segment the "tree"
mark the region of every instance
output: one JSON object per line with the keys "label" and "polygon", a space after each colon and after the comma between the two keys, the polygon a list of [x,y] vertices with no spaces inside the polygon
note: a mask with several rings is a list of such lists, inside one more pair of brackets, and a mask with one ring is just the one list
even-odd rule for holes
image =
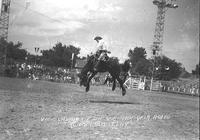
{"label": "tree", "polygon": [[160,56],[155,58],[156,60],[154,75],[155,77],[156,78],[160,80],[170,80],[178,78],[182,72],[182,64],[177,62],[176,61],[169,58],[165,56],[160,57]]}
{"label": "tree", "polygon": [[195,70],[192,70],[192,74],[196,76],[197,77],[199,77],[200,73],[199,74],[200,66],[199,68],[200,62],[198,65],[197,63]]}
{"label": "tree", "polygon": [[134,70],[135,74],[148,76],[152,76],[152,68],[151,70],[152,65],[149,60],[145,59],[140,59],[136,64],[134,68],[133,66],[133,72]]}
{"label": "tree", "polygon": [[180,75],[180,78],[190,78],[192,76],[185,68],[182,68],[181,72],[182,71]]}
{"label": "tree", "polygon": [[22,49],[22,44],[21,42],[17,42],[17,44],[12,43],[14,42],[9,42],[7,48],[7,57],[16,61],[19,61],[24,62],[25,60],[26,55],[27,57],[27,51],[24,49]]}
{"label": "tree", "polygon": [[135,64],[141,59],[146,59],[146,54],[147,54],[145,50],[145,48],[141,47],[138,47],[134,48],[134,50],[131,50],[130,48],[128,55],[128,56],[130,59],[133,65],[137,65]]}
{"label": "tree", "polygon": [[149,65],[149,63],[147,59],[146,58],[146,54],[147,54],[145,50],[145,48],[141,47],[138,47],[134,48],[134,50],[131,50],[130,48],[128,55],[128,56],[132,63],[132,67],[131,72],[133,74],[140,74],[145,75],[149,73],[150,72],[146,71],[148,69]]}
{"label": "tree", "polygon": [[6,52],[7,64],[12,64],[16,62],[24,62],[27,55],[27,51],[24,49],[22,49],[22,44],[21,42],[17,42],[15,45],[13,42],[8,42],[5,40],[1,39],[0,42],[0,57],[5,57],[5,54]]}
{"label": "tree", "polygon": [[48,66],[66,67],[72,67],[72,56],[73,58],[73,67],[75,63],[75,58],[76,60],[77,56],[80,52],[80,48],[77,48],[72,45],[67,46],[62,44],[62,43],[58,42],[60,43],[55,44],[55,45],[52,49],[46,50],[42,50],[41,52],[42,54],[41,59],[41,63]]}

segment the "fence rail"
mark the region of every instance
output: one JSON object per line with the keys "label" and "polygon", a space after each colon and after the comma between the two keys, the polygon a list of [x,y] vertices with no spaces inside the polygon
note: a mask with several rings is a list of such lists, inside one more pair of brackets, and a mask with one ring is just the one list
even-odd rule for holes
{"label": "fence rail", "polygon": [[124,85],[128,88],[139,90],[141,89],[145,90],[158,91],[163,92],[167,92],[183,94],[198,96],[199,96],[199,79],[197,79],[186,81],[178,81],[180,82],[172,81],[160,81],[152,80],[154,81],[147,79],[143,78],[136,78],[130,77],[125,81]]}
{"label": "fence rail", "polygon": [[163,91],[170,92],[178,93],[183,94],[194,95],[199,96],[199,79],[195,79],[193,80],[183,81],[175,82],[171,82],[161,81],[161,82],[163,86]]}

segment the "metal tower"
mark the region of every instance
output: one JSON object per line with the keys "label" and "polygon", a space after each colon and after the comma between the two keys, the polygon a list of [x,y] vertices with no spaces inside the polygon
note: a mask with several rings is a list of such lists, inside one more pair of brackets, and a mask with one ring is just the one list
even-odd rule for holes
{"label": "metal tower", "polygon": [[[8,35],[9,20],[10,6],[11,0],[0,0],[0,40],[2,40],[7,41]],[[4,65],[6,69],[7,66],[7,46],[5,46],[4,54],[3,59],[4,57]]]}
{"label": "metal tower", "polygon": [[1,5],[0,13],[1,11],[0,16],[0,38],[2,38],[6,40],[7,40],[8,36],[9,19],[10,7],[11,0],[0,0],[1,1],[0,5],[1,3],[0,7]]}
{"label": "metal tower", "polygon": [[152,48],[152,49],[153,56],[159,56],[161,54],[163,41],[164,27],[165,18],[165,14],[168,8],[178,8],[178,6],[179,5],[171,3],[175,0],[153,0],[153,4],[157,6],[158,7],[156,23],[154,37]]}

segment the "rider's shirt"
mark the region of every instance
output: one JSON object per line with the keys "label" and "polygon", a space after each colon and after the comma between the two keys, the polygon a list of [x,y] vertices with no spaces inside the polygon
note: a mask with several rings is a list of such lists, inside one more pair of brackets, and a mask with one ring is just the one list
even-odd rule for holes
{"label": "rider's shirt", "polygon": [[102,50],[107,50],[107,46],[103,40],[100,40],[98,43],[96,48],[97,48],[96,52]]}

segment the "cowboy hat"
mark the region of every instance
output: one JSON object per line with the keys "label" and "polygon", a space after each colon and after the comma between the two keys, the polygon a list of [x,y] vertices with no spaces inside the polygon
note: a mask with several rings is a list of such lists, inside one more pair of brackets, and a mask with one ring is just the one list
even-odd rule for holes
{"label": "cowboy hat", "polygon": [[104,39],[102,37],[98,36],[97,36],[93,39],[95,40],[99,40]]}

